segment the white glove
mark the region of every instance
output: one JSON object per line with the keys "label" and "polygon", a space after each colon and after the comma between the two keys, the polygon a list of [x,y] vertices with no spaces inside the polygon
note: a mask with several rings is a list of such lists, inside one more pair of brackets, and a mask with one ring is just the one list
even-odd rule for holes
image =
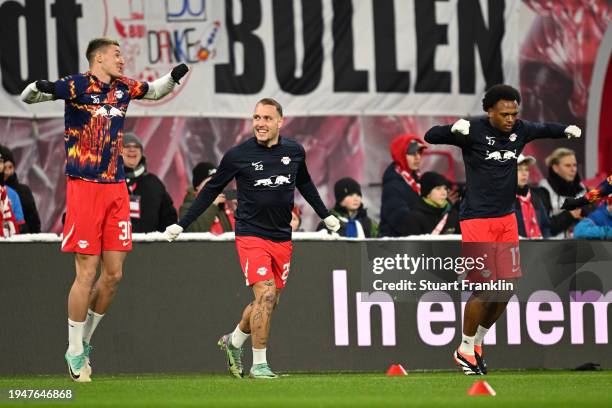
{"label": "white glove", "polygon": [[569,138],[580,138],[581,136],[581,129],[578,127],[574,125],[568,125],[564,131],[565,135]]}
{"label": "white glove", "polygon": [[165,237],[168,242],[172,242],[176,240],[178,237],[183,231],[183,227],[177,224],[174,224],[167,227],[164,233]]}
{"label": "white glove", "polygon": [[459,133],[465,135],[469,135],[470,123],[468,120],[460,119],[454,123],[451,129],[452,134],[453,133]]}
{"label": "white glove", "polygon": [[330,215],[323,220],[327,228],[333,232],[337,232],[340,228],[340,223],[338,219],[334,215]]}

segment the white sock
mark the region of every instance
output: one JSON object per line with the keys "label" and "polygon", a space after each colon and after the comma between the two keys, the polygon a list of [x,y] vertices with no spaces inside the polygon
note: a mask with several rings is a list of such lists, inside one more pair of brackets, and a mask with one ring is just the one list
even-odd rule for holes
{"label": "white sock", "polygon": [[478,346],[482,346],[483,341],[489,329],[479,325],[477,329],[477,331],[474,338],[474,345]]}
{"label": "white sock", "polygon": [[88,311],[87,318],[85,322],[85,326],[83,334],[83,340],[90,344],[92,335],[100,321],[104,316],[104,314],[100,314],[96,313],[90,309]]}
{"label": "white sock", "polygon": [[462,354],[469,355],[474,355],[474,342],[475,336],[468,336],[464,334],[463,333],[462,339],[461,346],[460,344],[459,350]]}
{"label": "white sock", "polygon": [[68,319],[69,342],[68,353],[73,356],[77,356],[83,354],[83,344],[82,344],[85,322],[76,322]]}
{"label": "white sock", "polygon": [[238,348],[242,347],[242,346],[246,340],[250,337],[250,333],[245,333],[240,330],[239,326],[238,324],[233,332],[232,331],[231,338],[231,342],[233,347]]}
{"label": "white sock", "polygon": [[266,354],[266,348],[260,349],[256,349],[254,348],[252,349],[253,353],[253,365],[258,364],[263,364],[267,363]]}

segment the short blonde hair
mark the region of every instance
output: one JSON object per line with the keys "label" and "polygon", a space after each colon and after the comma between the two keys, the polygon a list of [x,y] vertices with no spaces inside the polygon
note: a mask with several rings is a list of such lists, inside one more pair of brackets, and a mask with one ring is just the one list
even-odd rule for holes
{"label": "short blonde hair", "polygon": [[112,45],[120,46],[120,44],[115,40],[111,38],[105,37],[99,37],[91,40],[88,45],[86,52],[86,57],[90,64],[90,66],[93,62],[94,57],[96,52],[102,48]]}
{"label": "short blonde hair", "polygon": [[267,105],[274,106],[277,112],[282,119],[283,115],[283,110],[281,104],[275,100],[271,98],[264,98],[260,100],[259,100],[256,105],[262,104],[263,105]]}
{"label": "short blonde hair", "polygon": [[571,149],[562,147],[554,150],[545,160],[547,167],[551,167],[551,166],[559,164],[562,158],[568,156],[576,156],[575,151]]}

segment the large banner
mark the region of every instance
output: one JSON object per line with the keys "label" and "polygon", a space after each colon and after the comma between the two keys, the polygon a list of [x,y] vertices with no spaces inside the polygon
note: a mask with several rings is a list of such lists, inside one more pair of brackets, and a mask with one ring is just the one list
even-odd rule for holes
{"label": "large banner", "polygon": [[[360,38],[373,33],[374,15],[392,5],[396,21],[431,3],[435,17],[429,16],[443,26],[442,15],[458,19],[457,7],[475,3],[486,17],[503,5],[505,28],[503,42],[514,32],[520,42],[519,57],[508,58],[508,48],[501,47],[503,72],[511,72],[518,62],[522,120],[573,123],[586,130],[581,139],[530,142],[524,152],[539,160],[531,172],[531,182],[536,183],[548,173],[544,158],[557,146],[575,149],[582,178],[594,177],[599,154],[602,173],[612,172],[612,132],[604,132],[612,101],[612,92],[604,93],[602,84],[612,91],[612,69],[608,69],[612,39],[609,2],[585,0],[478,1],[373,1],[357,0],[315,1],[219,1],[202,3],[207,21],[166,21],[166,11],[187,16],[199,13],[195,1],[65,1],[0,0],[0,77],[0,114],[26,115],[28,118],[0,117],[0,143],[12,149],[20,181],[31,186],[41,217],[44,231],[60,232],[65,196],[62,102],[25,106],[16,95],[28,81],[87,69],[83,51],[90,34],[76,34],[91,29],[91,36],[105,33],[121,39],[127,60],[126,71],[137,78],[148,79],[149,69],[140,77],[138,61],[156,60],[154,76],[163,74],[179,60],[173,55],[188,55],[184,48],[160,47],[157,37],[169,44],[180,24],[190,41],[205,32],[205,51],[192,66],[192,72],[172,98],[148,110],[136,103],[131,105],[124,130],[136,132],[143,140],[148,168],[164,182],[177,208],[182,204],[194,165],[203,160],[217,163],[229,148],[252,134],[250,119],[221,117],[229,115],[248,115],[258,97],[267,93],[242,94],[216,93],[214,98],[201,96],[216,91],[217,71],[226,72],[230,54],[220,45],[228,42],[226,12],[230,7],[236,35],[233,47],[237,76],[251,72],[250,48],[240,44],[256,39],[266,46],[262,62],[271,73],[265,75],[264,88],[280,93],[275,46],[261,40],[268,33],[274,39],[273,27],[290,27],[296,34],[319,28],[300,23],[307,16],[301,9],[321,2],[324,25],[323,41],[333,42],[334,8],[349,4],[351,18],[344,22],[355,46],[336,49],[350,51],[352,64],[333,64],[334,48],[324,50],[322,78],[334,78],[333,66],[357,73],[376,65],[375,43]],[[433,125],[451,123],[471,109],[456,95],[426,93],[440,102],[436,115],[424,115],[426,103],[412,105],[407,114],[396,114],[399,106],[426,95],[413,91],[420,76],[411,68],[410,93],[376,92],[376,72],[369,68],[366,73],[369,92],[339,92],[347,99],[333,105],[330,93],[320,98],[323,81],[310,93],[279,98],[287,108],[283,134],[304,144],[311,174],[327,205],[334,206],[333,183],[348,175],[362,183],[365,204],[371,217],[378,218],[382,175],[391,160],[388,143],[397,135],[409,133],[421,136]],[[430,147],[421,167],[423,171],[435,170],[460,183],[465,180],[461,151],[449,146]],[[333,115],[366,98],[398,102],[373,106],[386,115]],[[440,56],[450,51],[455,61],[466,61],[455,45],[436,45],[432,72],[460,69],[458,65],[443,63]],[[481,57],[473,57],[476,62],[474,81],[480,81],[471,97],[475,114],[484,85]],[[394,49],[399,70],[403,70],[408,50],[418,57],[416,45],[403,40]],[[279,23],[273,19],[273,7],[285,7],[293,4],[296,17]],[[298,194],[298,203],[304,205],[304,228],[311,231],[320,221]],[[184,117],[204,103],[221,112],[209,117]],[[327,112],[317,108],[310,111],[321,116],[300,115],[296,104],[332,105]],[[158,6],[157,35],[152,26],[142,27],[142,17]],[[250,7],[262,9],[257,30],[239,23],[255,17]],[[458,26],[445,25],[449,44],[458,42]],[[46,109],[57,118],[30,120],[36,109]],[[303,62],[291,68],[293,73],[306,62],[303,46],[294,53]],[[394,29],[417,33],[414,24],[396,24]],[[74,33],[72,37],[56,37],[57,27]],[[198,72],[209,72],[205,83],[197,87]],[[519,13],[520,33],[513,31],[514,13]],[[303,44],[304,35],[293,38],[293,44]],[[589,115],[599,120],[600,126],[587,119],[587,107]],[[453,74],[451,83],[458,86],[460,76]],[[91,27],[108,27],[96,31],[82,23],[87,19]],[[226,84],[253,84],[241,79]],[[364,12],[372,12],[369,19],[360,18]],[[95,18],[87,17],[97,7]],[[169,108],[184,103],[178,111]],[[477,56],[483,47],[474,46]],[[215,21],[220,21],[214,37]],[[178,31],[175,38],[185,37]]]}
{"label": "large banner", "polygon": [[106,35],[119,40],[125,60],[124,74],[142,80],[151,80],[169,72],[174,65],[184,62],[191,67],[191,72],[171,97],[155,103],[135,102],[130,109],[130,115],[239,117],[247,116],[258,98],[273,97],[282,102],[290,115],[377,114],[461,115],[479,113],[483,90],[497,82],[518,85],[520,44],[526,32],[520,28],[522,3],[518,1],[489,0],[413,1],[385,0],[167,0],[163,1],[127,0],[9,0],[0,2],[1,69],[0,116],[60,116],[63,111],[62,101],[29,107],[19,101],[18,95],[28,83],[38,79],[54,79],[88,69],[85,52],[89,39]]}

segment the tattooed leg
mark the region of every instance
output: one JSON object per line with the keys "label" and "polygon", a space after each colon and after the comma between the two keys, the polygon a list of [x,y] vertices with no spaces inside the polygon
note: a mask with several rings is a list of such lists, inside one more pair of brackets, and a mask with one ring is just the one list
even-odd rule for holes
{"label": "tattooed leg", "polygon": [[239,323],[239,327],[242,332],[247,334],[251,332],[251,328],[250,321],[252,310],[253,310],[254,302],[252,302],[247,305],[243,311],[242,316],[242,317]]}
{"label": "tattooed leg", "polygon": [[251,308],[250,317],[250,326],[252,337],[253,348],[258,349],[262,349],[266,348],[270,327],[271,315],[277,300],[275,284],[273,279],[268,280],[255,283],[252,288],[254,293],[255,299]]}

